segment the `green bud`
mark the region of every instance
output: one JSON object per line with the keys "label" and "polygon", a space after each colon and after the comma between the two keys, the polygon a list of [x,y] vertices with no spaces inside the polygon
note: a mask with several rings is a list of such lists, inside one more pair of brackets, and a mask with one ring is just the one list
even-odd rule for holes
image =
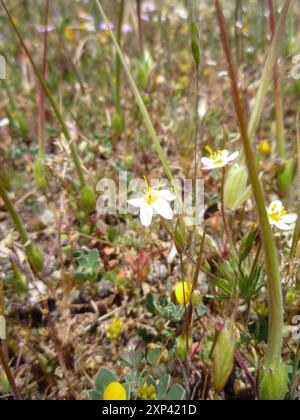
{"label": "green bud", "polygon": [[260,373],[259,382],[259,396],[260,400],[269,401],[281,401],[285,399],[287,391],[287,366],[280,361],[276,366],[268,367],[263,366]]}
{"label": "green bud", "polygon": [[5,373],[3,372],[0,377],[1,386],[3,391],[5,392],[3,393],[7,393],[10,389],[10,385],[7,377]]}
{"label": "green bud", "polygon": [[202,303],[202,299],[200,291],[196,290],[192,292],[191,300],[193,305],[193,306],[197,306],[201,304]]}
{"label": "green bud", "polygon": [[293,159],[290,159],[282,166],[279,172],[277,180],[278,188],[281,193],[287,193],[290,189],[292,185],[296,171],[296,165]]}
{"label": "green bud", "polygon": [[255,241],[257,235],[258,229],[257,227],[254,223],[250,228],[246,235],[243,238],[241,242],[239,254],[239,262],[242,263],[249,255],[251,251]]}
{"label": "green bud", "polygon": [[214,386],[217,393],[219,394],[222,392],[228,381],[232,372],[234,365],[234,358],[236,342],[236,336],[234,322],[232,321],[227,321],[223,329],[218,336],[213,356],[213,364]]}
{"label": "green bud", "polygon": [[43,254],[41,250],[38,246],[33,246],[31,243],[30,245],[26,247],[26,254],[29,262],[32,268],[36,273],[41,272],[43,268],[44,260]]}
{"label": "green bud", "polygon": [[179,254],[182,254],[186,244],[186,228],[184,223],[182,219],[179,219],[177,224],[174,236],[175,240],[175,245],[177,250]]}
{"label": "green bud", "polygon": [[35,163],[34,167],[34,171],[35,181],[37,186],[41,191],[45,191],[46,190],[48,185],[46,172],[45,163],[43,159],[42,158],[38,158]]}
{"label": "green bud", "polygon": [[28,282],[26,276],[23,275],[19,269],[16,264],[12,263],[12,268],[14,277],[14,281],[17,293],[20,295],[26,295],[28,292]]}
{"label": "green bud", "polygon": [[201,59],[200,44],[200,39],[198,26],[197,26],[196,22],[193,21],[191,24],[191,33],[192,37],[191,46],[193,57],[196,64],[198,67],[200,64]]}
{"label": "green bud", "polygon": [[96,197],[93,189],[87,186],[86,186],[82,188],[80,194],[80,199],[83,209],[88,213],[90,213],[94,211],[96,206]]}
{"label": "green bud", "polygon": [[112,126],[115,132],[115,133],[119,135],[123,133],[125,126],[125,121],[124,114],[121,112],[116,112],[113,114],[112,121]]}
{"label": "green bud", "polygon": [[247,169],[245,165],[240,165],[236,164],[231,167],[227,175],[224,190],[224,199],[225,207],[231,210],[235,210],[241,207],[244,202],[248,200],[251,196],[252,192],[252,187],[247,187],[248,177],[248,173]]}
{"label": "green bud", "polygon": [[187,339],[185,335],[179,335],[181,336],[177,337],[175,347],[176,355],[182,360],[186,360],[188,355],[189,354],[193,343],[192,344],[192,339],[190,336],[187,344]]}

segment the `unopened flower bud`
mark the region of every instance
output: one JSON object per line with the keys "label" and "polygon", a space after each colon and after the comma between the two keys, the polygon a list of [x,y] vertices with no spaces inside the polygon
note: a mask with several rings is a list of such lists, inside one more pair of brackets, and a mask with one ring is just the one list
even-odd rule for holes
{"label": "unopened flower bud", "polygon": [[224,191],[224,201],[226,209],[234,210],[238,209],[244,202],[250,198],[252,191],[251,187],[247,187],[248,177],[248,172],[246,166],[237,164],[230,168],[226,179]]}
{"label": "unopened flower bud", "polygon": [[234,363],[234,358],[236,342],[236,335],[234,323],[233,321],[227,321],[224,326],[223,330],[219,334],[215,348],[213,356],[213,364],[214,384],[216,392],[219,394],[221,393],[226,385],[231,374],[233,369]]}

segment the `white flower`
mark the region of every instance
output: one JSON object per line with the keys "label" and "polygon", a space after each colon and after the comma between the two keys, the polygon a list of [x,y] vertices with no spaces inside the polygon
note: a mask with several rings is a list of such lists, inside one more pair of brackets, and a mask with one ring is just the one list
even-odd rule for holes
{"label": "white flower", "polygon": [[296,223],[298,215],[293,213],[288,214],[283,206],[282,202],[279,200],[277,200],[272,202],[267,210],[268,211],[269,221],[271,225],[274,225],[279,229],[287,231],[293,229],[293,227],[289,225]]}
{"label": "white flower", "polygon": [[140,209],[140,219],[142,224],[146,227],[150,226],[154,214],[156,213],[168,220],[171,220],[173,217],[173,212],[171,208],[170,203],[176,199],[175,195],[168,190],[158,190],[151,187],[146,180],[146,187],[143,196],[139,198],[128,200],[128,203],[133,206]]}
{"label": "white flower", "polygon": [[233,161],[236,160],[239,155],[238,151],[232,154],[231,154],[226,150],[220,150],[216,152],[212,152],[211,148],[208,145],[206,148],[209,152],[211,157],[207,158],[202,158],[201,160],[203,165],[204,165],[202,169],[207,170],[211,170],[217,168],[222,168],[226,166]]}

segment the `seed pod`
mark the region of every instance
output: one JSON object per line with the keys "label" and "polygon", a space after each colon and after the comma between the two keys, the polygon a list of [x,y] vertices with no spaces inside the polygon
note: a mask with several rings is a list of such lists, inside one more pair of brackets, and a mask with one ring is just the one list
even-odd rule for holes
{"label": "seed pod", "polygon": [[228,173],[225,184],[224,193],[224,203],[226,208],[230,210],[235,210],[239,208],[243,203],[249,199],[252,193],[252,187],[247,187],[248,177],[248,172],[246,166],[237,164],[232,166]]}
{"label": "seed pod", "polygon": [[43,159],[39,158],[38,158],[35,163],[34,168],[34,173],[35,181],[37,186],[41,191],[45,191],[46,190],[48,185],[46,171],[45,167],[45,163]]}
{"label": "seed pod", "polygon": [[216,392],[219,394],[221,393],[226,385],[231,374],[233,369],[234,363],[234,358],[236,342],[236,335],[234,323],[232,320],[226,322],[223,329],[220,333],[218,337],[213,356],[213,364],[214,384]]}
{"label": "seed pod", "polygon": [[87,186],[86,186],[82,188],[80,194],[80,198],[83,209],[88,213],[90,213],[95,210],[96,204],[96,197],[94,192],[93,189]]}
{"label": "seed pod", "polygon": [[177,224],[174,236],[176,249],[179,254],[182,254],[186,244],[186,228],[184,223],[182,219],[179,219]]}
{"label": "seed pod", "polygon": [[258,229],[257,227],[254,223],[250,228],[246,235],[243,238],[241,242],[239,254],[239,262],[242,263],[249,255],[251,251],[255,241],[257,235]]}
{"label": "seed pod", "polygon": [[267,367],[263,366],[260,373],[259,384],[259,396],[260,400],[269,401],[280,401],[284,400],[287,392],[287,366],[281,361],[276,365],[271,367]]}
{"label": "seed pod", "polygon": [[290,189],[292,185],[295,174],[296,169],[296,165],[293,159],[290,159],[283,165],[279,172],[277,180],[278,187],[281,193],[287,193]]}
{"label": "seed pod", "polygon": [[38,246],[34,246],[31,244],[26,247],[26,254],[29,262],[32,268],[36,273],[41,272],[43,268],[44,260],[43,254],[41,250]]}
{"label": "seed pod", "polygon": [[191,14],[190,18],[191,22],[191,48],[193,56],[195,62],[197,67],[199,67],[201,59],[200,40],[200,33],[198,25],[198,19],[197,2],[196,0],[192,0],[190,14]]}

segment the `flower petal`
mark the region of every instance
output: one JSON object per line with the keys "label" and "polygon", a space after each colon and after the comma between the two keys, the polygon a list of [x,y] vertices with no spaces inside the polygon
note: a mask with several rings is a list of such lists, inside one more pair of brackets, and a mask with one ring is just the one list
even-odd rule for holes
{"label": "flower petal", "polygon": [[222,158],[227,159],[229,155],[229,151],[227,150],[222,150],[221,153]]}
{"label": "flower petal", "polygon": [[293,230],[293,227],[289,225],[282,222],[276,222],[275,225],[278,229],[285,231],[288,231]]}
{"label": "flower petal", "polygon": [[157,213],[164,218],[168,220],[171,220],[173,217],[173,212],[169,203],[169,202],[162,198],[158,198],[158,200],[152,204],[152,206]]}
{"label": "flower petal", "polygon": [[297,214],[291,213],[289,214],[288,214],[282,217],[281,221],[284,223],[288,224],[292,224],[296,222],[298,217]]}
{"label": "flower petal", "polygon": [[167,190],[158,190],[160,191],[155,191],[158,197],[163,198],[165,200],[170,201],[170,202],[175,200],[176,198],[175,194],[171,193],[171,191]]}
{"label": "flower petal", "polygon": [[209,166],[213,164],[213,160],[209,158],[205,158],[205,157],[201,159],[202,164],[206,166]]}
{"label": "flower petal", "polygon": [[280,213],[283,209],[283,205],[281,201],[280,200],[276,200],[272,202],[269,207],[268,212],[270,213],[274,211],[279,211]]}
{"label": "flower petal", "polygon": [[143,198],[137,198],[135,199],[131,199],[127,201],[129,205],[130,205],[137,208],[141,208],[141,207],[145,202]]}
{"label": "flower petal", "polygon": [[152,206],[149,205],[144,202],[140,209],[140,216],[141,222],[145,227],[149,227],[152,221],[153,215],[153,210]]}
{"label": "flower petal", "polygon": [[232,154],[229,156],[228,155],[227,161],[230,162],[231,162],[237,159],[239,155],[239,151],[236,151],[236,152]]}

